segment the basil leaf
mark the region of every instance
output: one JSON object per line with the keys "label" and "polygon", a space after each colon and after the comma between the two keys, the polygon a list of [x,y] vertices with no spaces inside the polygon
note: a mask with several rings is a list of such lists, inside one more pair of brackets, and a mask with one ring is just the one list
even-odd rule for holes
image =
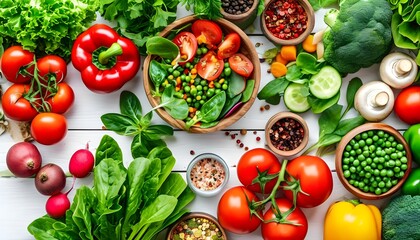
{"label": "basil leaf", "polygon": [[95,166],[97,165],[104,159],[110,158],[122,164],[123,160],[122,152],[118,144],[113,138],[108,135],[104,135],[101,140],[95,154]]}
{"label": "basil leaf", "polygon": [[151,123],[151,122],[153,115],[153,111],[151,111],[149,112],[141,118],[140,122],[140,126],[143,128],[147,128]]}
{"label": "basil leaf", "polygon": [[132,126],[136,124],[135,123],[132,118],[125,115],[120,114],[116,113],[108,113],[101,116],[101,120],[105,127],[109,130],[116,132],[117,134],[124,135],[128,135],[127,133],[131,131],[127,131],[128,126]]}
{"label": "basil leaf", "polygon": [[125,115],[139,122],[142,117],[142,107],[140,102],[136,95],[131,92],[127,91],[122,91],[120,95],[120,103],[119,105],[121,114]]}
{"label": "basil leaf", "polygon": [[319,128],[319,135],[322,136],[326,134],[329,134],[334,132],[334,131],[337,127],[341,117],[342,106],[338,104],[336,104],[323,111],[318,120]]}

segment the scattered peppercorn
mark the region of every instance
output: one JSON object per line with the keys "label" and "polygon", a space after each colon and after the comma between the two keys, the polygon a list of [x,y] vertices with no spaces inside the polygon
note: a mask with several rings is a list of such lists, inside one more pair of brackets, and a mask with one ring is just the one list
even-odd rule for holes
{"label": "scattered peppercorn", "polygon": [[194,150],[190,150],[190,155],[195,155],[195,151]]}
{"label": "scattered peppercorn", "polygon": [[260,111],[264,111],[264,106],[261,106],[260,109]]}
{"label": "scattered peppercorn", "polygon": [[239,144],[242,142],[238,139],[237,141],[236,139],[236,143]]}
{"label": "scattered peppercorn", "polygon": [[304,130],[302,125],[295,119],[286,117],[279,120],[273,124],[269,131],[270,139],[273,146],[282,151],[290,151],[295,149],[302,143],[304,136]]}
{"label": "scattered peppercorn", "polygon": [[248,12],[251,8],[254,2],[254,0],[222,0],[222,7],[225,12],[230,14],[237,15],[242,14]]}
{"label": "scattered peppercorn", "polygon": [[257,133],[257,131],[253,131],[253,134],[256,135]]}
{"label": "scattered peppercorn", "polygon": [[245,147],[244,150],[247,151],[250,149],[247,147]]}
{"label": "scattered peppercorn", "polygon": [[244,144],[242,143],[240,143],[239,147],[242,148],[244,147]]}
{"label": "scattered peppercorn", "polygon": [[247,130],[245,129],[241,129],[240,132],[241,135],[246,135],[247,134]]}
{"label": "scattered peppercorn", "polygon": [[307,23],[308,19],[307,14],[304,9],[297,0],[279,0],[271,2],[264,13],[265,25],[270,32],[276,37],[282,39],[293,39],[297,38],[305,31],[307,27]]}
{"label": "scattered peppercorn", "polygon": [[258,135],[256,138],[256,141],[260,141],[261,139]]}
{"label": "scattered peppercorn", "polygon": [[227,130],[225,133],[226,136],[230,135],[230,134]]}
{"label": "scattered peppercorn", "polygon": [[255,47],[259,47],[264,44],[262,43],[257,42],[255,45]]}
{"label": "scattered peppercorn", "polygon": [[264,108],[265,110],[269,110],[270,108],[270,104],[269,106],[268,104],[264,106]]}

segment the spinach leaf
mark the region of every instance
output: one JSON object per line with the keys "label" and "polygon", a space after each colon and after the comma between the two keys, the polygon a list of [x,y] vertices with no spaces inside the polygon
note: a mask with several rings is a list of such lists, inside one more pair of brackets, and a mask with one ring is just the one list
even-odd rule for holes
{"label": "spinach leaf", "polygon": [[319,72],[320,69],[318,65],[318,62],[315,56],[311,54],[304,52],[302,52],[298,54],[296,61],[296,66],[300,68],[303,75],[304,74],[311,74],[313,75]]}
{"label": "spinach leaf", "polygon": [[141,120],[142,116],[142,107],[139,100],[132,92],[126,91],[122,91],[120,97],[120,101],[119,105],[121,113],[122,114],[127,116],[134,120],[138,123]]}
{"label": "spinach leaf", "polygon": [[335,131],[334,132],[336,135],[343,136],[353,129],[363,124],[366,120],[361,116],[357,116],[352,118],[351,118],[340,121]]}
{"label": "spinach leaf", "polygon": [[336,95],[331,98],[327,99],[320,99],[310,95],[307,96],[308,102],[310,104],[312,112],[316,114],[324,112],[324,111],[332,106],[338,102],[340,97],[340,93],[339,91]]}
{"label": "spinach leaf", "polygon": [[166,87],[161,97],[161,103],[153,109],[159,109],[157,108],[163,107],[173,118],[181,120],[187,118],[189,112],[188,111],[189,108],[187,103],[184,99],[178,98],[174,96],[175,90],[173,86],[169,85],[170,86]]}
{"label": "spinach leaf", "polygon": [[202,106],[199,112],[198,110],[196,114],[191,120],[186,122],[186,129],[188,129],[196,123],[201,121],[205,123],[209,123],[215,121],[216,121],[220,114],[226,101],[226,94],[223,90],[212,97],[212,98],[202,105]]}
{"label": "spinach leaf", "polygon": [[62,240],[60,239],[69,240],[76,239],[79,237],[78,236],[77,232],[65,232],[60,230],[56,230],[54,226],[59,224],[61,225],[65,224],[57,220],[52,218],[46,215],[33,221],[28,227],[29,234],[30,233],[37,239]]}
{"label": "spinach leaf", "polygon": [[124,135],[134,135],[137,133],[132,129],[128,127],[131,126],[135,125],[135,121],[132,118],[125,115],[120,114],[116,113],[108,113],[101,116],[101,120],[104,125],[106,129],[116,132],[117,134]]}
{"label": "spinach leaf", "polygon": [[219,122],[220,121],[215,121],[207,123],[202,123],[200,124],[200,128],[204,129],[209,128],[216,126]]}
{"label": "spinach leaf", "polygon": [[303,74],[300,68],[295,64],[293,64],[287,68],[287,72],[285,76],[288,81],[293,81],[301,79],[301,78],[303,75]]}
{"label": "spinach leaf", "polygon": [[[221,112],[221,113],[218,118],[219,120],[223,118],[230,109],[238,102],[239,102],[242,96],[242,94],[238,94],[240,95],[237,95],[232,98],[228,97],[226,100],[226,103],[225,103]],[[203,124],[199,126],[202,127]]]}
{"label": "spinach leaf", "polygon": [[164,37],[160,36],[154,36],[150,38],[149,38],[146,43],[146,48],[147,54],[154,55],[156,55],[160,57],[168,59],[173,60],[179,55],[179,49],[177,45],[170,40]]}
{"label": "spinach leaf", "polygon": [[290,83],[285,77],[280,77],[282,78],[277,78],[267,83],[261,90],[256,97],[260,100],[266,100],[266,101],[272,97],[277,96],[281,96],[283,95],[285,90]]}
{"label": "spinach leaf", "polygon": [[354,100],[356,93],[358,90],[363,84],[360,78],[356,77],[352,79],[351,79],[348,85],[346,95],[347,107],[345,110],[344,115],[351,109],[354,107]]}
{"label": "spinach leaf", "polygon": [[101,140],[95,154],[95,166],[99,164],[103,159],[110,158],[122,164],[123,160],[122,151],[119,146],[117,142],[111,137],[108,135],[104,135]]}
{"label": "spinach leaf", "polygon": [[93,230],[94,221],[93,217],[90,213],[96,204],[95,198],[94,194],[92,190],[86,186],[81,186],[77,191],[73,200],[73,204],[72,204],[70,209],[72,213],[72,220],[79,230],[80,230],[79,235],[82,239],[88,239],[93,240],[94,238],[92,234]]}
{"label": "spinach leaf", "polygon": [[160,168],[159,180],[157,184],[157,186],[158,190],[169,175],[174,166],[176,161],[170,149],[165,146],[161,146],[155,148],[151,150],[147,157],[147,158],[152,159],[156,159],[154,158],[160,159],[161,163]]}
{"label": "spinach leaf", "polygon": [[155,87],[155,89],[153,93],[154,96],[159,96],[160,94],[159,88],[166,78],[167,76],[167,70],[169,65],[165,64],[163,64],[153,59],[153,60],[150,61],[149,72],[149,76]]}
{"label": "spinach leaf", "polygon": [[249,101],[249,99],[251,99],[255,84],[255,80],[253,79],[248,79],[246,85],[246,87],[242,94],[241,101],[241,102],[245,103]]}
{"label": "spinach leaf", "polygon": [[319,134],[320,136],[328,134],[333,133],[335,129],[336,129],[341,118],[341,113],[343,106],[338,104],[336,104],[329,108],[321,114],[318,120],[319,127]]}
{"label": "spinach leaf", "polygon": [[134,137],[132,142],[131,145],[131,152],[133,157],[135,158],[142,157],[146,157],[149,153],[150,151],[156,147],[162,146],[166,146],[166,143],[161,139],[154,140],[150,139],[148,135],[142,132]]}

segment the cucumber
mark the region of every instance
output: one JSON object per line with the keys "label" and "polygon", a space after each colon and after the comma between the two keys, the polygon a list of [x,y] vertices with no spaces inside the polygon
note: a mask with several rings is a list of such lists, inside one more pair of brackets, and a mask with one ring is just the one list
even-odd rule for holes
{"label": "cucumber", "polygon": [[334,68],[330,66],[323,66],[319,72],[311,77],[309,81],[309,90],[312,95],[320,99],[328,99],[336,95],[339,91],[342,83],[342,79],[338,71]]}
{"label": "cucumber", "polygon": [[302,84],[296,83],[291,83],[286,89],[284,93],[284,102],[287,108],[293,112],[303,112],[307,111],[310,107],[307,97],[303,95],[304,90],[305,86]]}

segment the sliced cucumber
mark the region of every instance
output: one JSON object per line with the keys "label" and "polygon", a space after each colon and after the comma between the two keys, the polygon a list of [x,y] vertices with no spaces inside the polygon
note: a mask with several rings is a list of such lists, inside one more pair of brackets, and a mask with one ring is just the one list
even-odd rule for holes
{"label": "sliced cucumber", "polygon": [[303,112],[307,111],[310,107],[310,105],[308,101],[306,96],[303,95],[304,90],[305,86],[303,84],[295,83],[291,83],[286,89],[284,93],[284,102],[287,108],[289,109],[293,112]]}
{"label": "sliced cucumber", "polygon": [[319,72],[311,77],[309,81],[309,90],[311,94],[320,99],[328,99],[336,95],[339,91],[341,87],[342,82],[342,78],[337,70],[330,66],[324,66]]}

